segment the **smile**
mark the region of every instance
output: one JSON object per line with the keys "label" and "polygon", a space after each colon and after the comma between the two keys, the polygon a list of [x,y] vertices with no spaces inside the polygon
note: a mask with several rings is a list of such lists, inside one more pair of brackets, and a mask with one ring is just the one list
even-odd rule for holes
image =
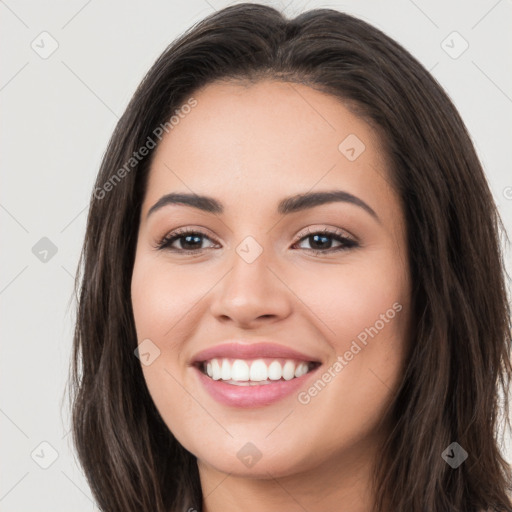
{"label": "smile", "polygon": [[225,406],[240,408],[249,408],[267,406],[295,393],[299,392],[323,363],[311,353],[302,352],[288,346],[267,341],[263,342],[232,340],[221,344],[208,347],[192,356],[190,364],[198,380],[198,386],[204,390],[210,398]]}
{"label": "smile", "polygon": [[243,359],[221,358],[213,358],[201,363],[200,366],[202,372],[215,381],[223,381],[230,385],[243,386],[249,386],[268,385],[278,381],[289,381],[300,377],[306,374],[318,366],[318,363],[292,359],[272,358],[262,358],[249,360]]}

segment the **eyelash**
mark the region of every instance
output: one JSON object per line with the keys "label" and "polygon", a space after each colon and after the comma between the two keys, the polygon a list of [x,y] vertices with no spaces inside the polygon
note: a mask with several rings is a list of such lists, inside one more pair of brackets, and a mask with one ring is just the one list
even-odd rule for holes
{"label": "eyelash", "polygon": [[[294,245],[309,237],[316,235],[320,235],[328,238],[332,238],[344,244],[336,248],[330,248],[325,250],[319,249],[304,249],[316,255],[325,255],[358,247],[359,245],[354,239],[347,237],[336,231],[331,231],[327,229],[323,230],[309,230],[309,227],[307,232],[302,234],[294,243]],[[171,248],[171,244],[176,241],[182,239],[187,235],[197,235],[211,239],[211,238],[200,230],[188,228],[182,228],[171,233],[162,238],[156,245],[156,250],[167,250],[184,255],[199,255],[206,249],[191,250]]]}

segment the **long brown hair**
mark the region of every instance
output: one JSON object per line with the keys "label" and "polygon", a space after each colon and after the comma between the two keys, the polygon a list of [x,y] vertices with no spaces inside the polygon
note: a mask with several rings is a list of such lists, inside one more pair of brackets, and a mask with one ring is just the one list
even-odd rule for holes
{"label": "long brown hair", "polygon": [[[268,6],[247,3],[224,8],[198,23],[166,49],[146,75],[116,127],[105,154],[91,199],[85,238],[77,278],[78,307],[71,378],[73,438],[81,464],[100,508],[108,512],[171,512],[203,507],[196,458],[179,444],[158,413],[145,384],[139,361],[134,355],[137,340],[130,300],[130,288],[140,211],[152,153],[135,161],[130,159],[198,88],[219,79],[256,81],[265,78],[305,84],[335,96],[379,130],[386,150],[394,186],[400,195],[406,219],[411,278],[413,327],[405,373],[388,415],[393,427],[375,467],[375,512],[475,512],[489,509],[510,511],[511,474],[498,446],[499,411],[504,408],[506,425],[510,428],[507,397],[512,369],[510,359],[511,321],[500,242],[503,226],[467,130],[451,101],[433,77],[401,46],[374,27],[354,17],[327,8],[308,11],[291,20]],[[469,454],[467,460],[454,470],[440,456],[455,441]],[[500,404],[500,389],[506,401]]]}

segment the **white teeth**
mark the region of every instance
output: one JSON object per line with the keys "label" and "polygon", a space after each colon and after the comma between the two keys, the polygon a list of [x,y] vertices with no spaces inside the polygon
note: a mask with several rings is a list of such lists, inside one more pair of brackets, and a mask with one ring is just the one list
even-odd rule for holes
{"label": "white teeth", "polygon": [[267,367],[264,361],[260,359],[261,360],[256,360],[252,362],[250,369],[250,381],[266,381],[268,377],[268,372]]}
{"label": "white teeth", "polygon": [[282,368],[281,364],[277,361],[274,361],[269,365],[268,370],[268,378],[271,380],[278,380],[282,378]]}
{"label": "white teeth", "polygon": [[211,361],[212,365],[212,376],[213,380],[219,380],[221,377],[221,372],[218,360],[216,359],[214,359]]}
{"label": "white teeth", "polygon": [[301,363],[296,367],[295,372],[295,377],[299,377],[307,373],[308,371],[308,367],[306,363]]}
{"label": "white teeth", "polygon": [[243,360],[235,360],[232,365],[231,370],[231,379],[237,381],[249,381],[249,367],[247,363]]}
{"label": "white teeth", "polygon": [[236,359],[231,363],[228,358],[219,359],[215,358],[202,365],[205,373],[214,380],[220,380],[237,385],[249,385],[268,384],[272,381],[282,380],[280,379],[289,380],[299,377],[308,373],[309,369],[308,363],[289,360],[284,361],[280,360],[274,360],[268,366],[263,359],[259,359],[248,361],[240,359]]}
{"label": "white teeth", "polygon": [[290,380],[295,377],[294,376],[295,370],[295,365],[293,361],[286,361],[286,362],[283,368],[283,378],[286,380]]}
{"label": "white teeth", "polygon": [[224,380],[230,380],[231,378],[231,367],[229,361],[225,358],[222,363],[221,372],[221,379]]}

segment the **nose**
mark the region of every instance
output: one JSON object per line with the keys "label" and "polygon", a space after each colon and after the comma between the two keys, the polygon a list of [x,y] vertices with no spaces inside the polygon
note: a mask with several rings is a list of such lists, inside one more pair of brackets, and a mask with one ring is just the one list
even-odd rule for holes
{"label": "nose", "polygon": [[210,308],[211,314],[221,322],[226,323],[231,323],[240,328],[250,328],[280,321],[289,316],[292,309],[293,294],[285,284],[284,276],[279,276],[280,272],[275,265],[270,265],[264,251],[260,256],[250,263],[246,261],[235,252],[233,258],[231,268],[215,288]]}

